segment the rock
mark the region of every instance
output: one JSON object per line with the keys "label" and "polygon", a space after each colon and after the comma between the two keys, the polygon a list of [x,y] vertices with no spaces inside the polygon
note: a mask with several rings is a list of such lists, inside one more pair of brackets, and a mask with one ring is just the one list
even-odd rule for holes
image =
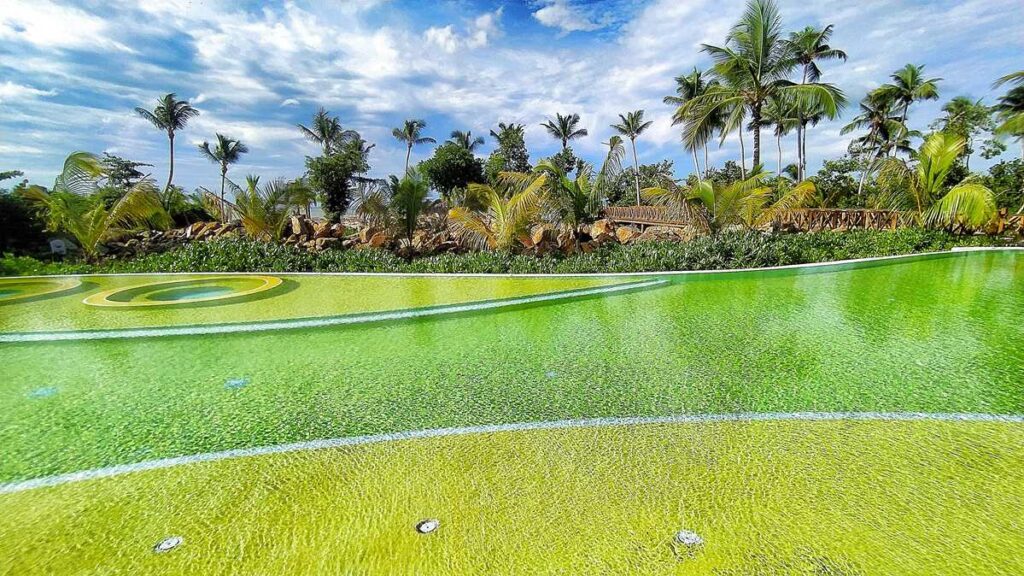
{"label": "rock", "polygon": [[615,230],[615,235],[620,243],[625,244],[629,242],[639,235],[638,229],[633,226],[623,226],[625,227],[620,227]]}
{"label": "rock", "polygon": [[291,230],[293,234],[297,234],[300,236],[312,237],[314,233],[313,227],[309,220],[304,217],[299,215],[291,216]]}
{"label": "rock", "polygon": [[313,236],[316,239],[321,239],[331,237],[333,237],[333,232],[329,223],[325,221],[319,222],[314,225],[314,229]]}
{"label": "rock", "polygon": [[588,241],[580,244],[580,250],[584,253],[588,254],[594,252],[598,246],[592,241]]}
{"label": "rock", "polygon": [[323,237],[317,238],[314,242],[314,246],[316,250],[323,250],[338,247],[340,247],[341,241],[339,238],[329,237]]}
{"label": "rock", "polygon": [[376,248],[384,247],[390,243],[391,239],[386,233],[382,232],[378,232],[371,237],[367,243],[368,246]]}
{"label": "rock", "polygon": [[601,236],[612,236],[615,232],[615,228],[612,222],[606,219],[602,219],[594,222],[591,226],[589,232],[590,236],[595,239]]}
{"label": "rock", "polygon": [[358,234],[359,242],[364,243],[364,244],[369,243],[371,238],[375,235],[381,231],[373,227],[367,227],[360,230]]}
{"label": "rock", "polygon": [[535,228],[530,235],[530,239],[535,246],[548,242],[554,242],[559,243],[558,236],[556,230],[549,225],[540,225]]}
{"label": "rock", "polygon": [[347,235],[348,231],[344,225],[340,223],[336,223],[330,227],[330,232],[332,237],[339,238],[343,238]]}

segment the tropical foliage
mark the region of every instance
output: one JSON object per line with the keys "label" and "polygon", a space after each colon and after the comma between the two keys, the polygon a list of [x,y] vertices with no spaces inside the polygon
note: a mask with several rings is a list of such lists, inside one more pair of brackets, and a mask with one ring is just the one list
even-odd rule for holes
{"label": "tropical foliage", "polygon": [[211,146],[207,140],[199,144],[199,149],[203,156],[213,163],[218,164],[220,168],[221,182],[220,198],[221,202],[221,217],[224,217],[223,203],[225,199],[225,191],[227,180],[227,174],[229,166],[238,162],[244,154],[249,152],[248,147],[239,140],[217,133],[215,144]]}
{"label": "tropical foliage", "polygon": [[429,143],[437,143],[434,138],[423,136],[422,132],[426,127],[426,121],[419,119],[405,120],[402,127],[394,128],[392,132],[393,137],[406,145],[407,149],[405,164],[405,173],[409,172],[409,163],[412,149],[414,145],[419,145]]}
{"label": "tropical foliage", "polygon": [[258,176],[250,175],[246,177],[246,186],[243,188],[231,183],[235,193],[235,205],[243,227],[247,235],[255,239],[264,240],[279,240],[290,215],[295,208],[304,205],[310,194],[307,184],[302,180],[289,181],[282,179],[276,179],[260,187]]}
{"label": "tropical foliage", "polygon": [[169,171],[165,191],[171,187],[174,173],[174,140],[176,132],[185,128],[189,120],[199,115],[199,111],[191,106],[187,101],[177,100],[175,93],[169,93],[158,100],[157,104],[152,111],[139,107],[135,107],[135,112],[141,117],[147,120],[156,128],[166,132],[169,143]]}
{"label": "tropical foliage", "polygon": [[566,149],[570,141],[589,135],[587,129],[579,127],[580,121],[580,116],[576,113],[564,115],[556,112],[556,118],[547,120],[541,124],[552,137],[560,141],[563,150]]}
{"label": "tropical foliage", "polygon": [[143,180],[133,185],[108,207],[104,200],[104,166],[96,156],[83,152],[75,152],[66,159],[61,173],[50,191],[40,186],[28,186],[20,190],[20,194],[27,200],[37,205],[43,212],[45,222],[49,231],[66,233],[72,236],[89,260],[94,260],[99,253],[102,243],[115,238],[132,229],[143,227],[165,227],[170,224],[170,220],[160,203],[155,186],[151,180]]}

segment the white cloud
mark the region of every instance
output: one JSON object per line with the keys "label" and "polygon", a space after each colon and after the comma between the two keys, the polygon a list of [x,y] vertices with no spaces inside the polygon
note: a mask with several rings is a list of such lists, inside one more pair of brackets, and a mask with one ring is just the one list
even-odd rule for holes
{"label": "white cloud", "polygon": [[283,100],[280,105],[281,107],[296,106],[300,104],[299,100],[293,98],[290,98]]}
{"label": "white cloud", "polygon": [[133,52],[129,47],[112,39],[116,32],[106,20],[72,7],[59,5],[47,0],[5,0],[3,10],[0,14],[0,40],[11,42],[25,42],[46,50],[68,48],[106,51],[111,50]]}
{"label": "white cloud", "polygon": [[48,97],[57,95],[57,90],[42,90],[8,81],[0,85],[0,103],[7,103],[14,101],[29,99],[34,99],[40,97]]}
{"label": "white cloud", "polygon": [[453,53],[458,49],[459,41],[454,32],[452,24],[444,27],[433,27],[429,28],[425,31],[424,36],[427,41],[436,45],[446,52]]}
{"label": "white cloud", "polygon": [[560,29],[565,33],[577,31],[591,31],[601,29],[607,25],[608,21],[598,21],[568,0],[547,0],[547,4],[532,13],[533,17],[543,25]]}
{"label": "white cloud", "polygon": [[489,41],[501,34],[500,21],[504,8],[500,7],[494,12],[485,13],[473,19],[466,31],[465,35],[460,36],[451,24],[443,27],[430,27],[423,33],[426,41],[437,46],[451,55],[463,47],[475,49],[482,48],[488,45]]}

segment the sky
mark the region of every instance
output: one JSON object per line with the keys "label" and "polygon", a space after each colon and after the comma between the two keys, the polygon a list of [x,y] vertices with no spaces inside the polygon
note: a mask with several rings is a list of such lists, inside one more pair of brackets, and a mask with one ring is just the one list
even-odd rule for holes
{"label": "sky", "polygon": [[[297,130],[322,105],[376,146],[370,156],[372,177],[402,172],[405,149],[390,133],[407,118],[426,119],[426,134],[442,141],[456,128],[487,137],[478,154],[484,158],[495,145],[487,133],[500,122],[523,122],[532,162],[554,153],[560,146],[539,124],[556,113],[578,112],[590,136],[572,144],[578,156],[599,163],[618,114],[641,108],[654,123],[637,143],[641,164],[671,159],[680,178],[692,169],[662,97],[675,91],[674,76],[711,65],[700,44],[720,44],[744,8],[739,0],[435,0],[431,1],[343,0],[296,1],[142,0],[3,0],[0,10],[0,170],[20,169],[33,183],[50,184],[70,151],[107,152],[154,165],[146,170],[162,183],[167,173],[167,136],[133,113],[134,106],[153,107],[158,96],[172,91],[202,111],[176,139],[175,183],[189,189],[218,186],[219,170],[200,155],[195,145],[220,133],[243,140],[252,151],[228,173],[238,182],[249,172],[268,178],[302,176],[305,156],[318,152]],[[856,113],[856,101],[906,63],[924,64],[927,77],[941,77],[941,100],[915,106],[910,113],[910,127],[924,129],[939,113],[941,103],[961,94],[994,103],[993,80],[1023,67],[1024,37],[1015,18],[1020,0],[857,1],[779,0],[786,31],[834,24],[832,45],[849,53],[847,63],[824,62],[822,80],[839,86],[851,102],[842,119],[820,124],[810,132],[807,148],[811,170],[845,152],[849,137],[838,135],[842,124]],[[739,158],[735,137],[712,147],[712,165]],[[775,142],[766,135],[765,163],[774,170]],[[795,139],[784,139],[784,163],[795,161]],[[413,160],[429,157],[431,145],[414,148]],[[987,165],[978,157],[971,167]]]}

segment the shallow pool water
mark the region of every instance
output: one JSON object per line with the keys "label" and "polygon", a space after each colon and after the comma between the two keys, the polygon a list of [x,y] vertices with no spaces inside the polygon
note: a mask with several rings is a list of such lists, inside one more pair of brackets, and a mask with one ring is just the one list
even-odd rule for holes
{"label": "shallow pool water", "polygon": [[[1015,520],[1024,512],[1024,422],[1024,251],[983,251],[785,270],[708,274],[546,278],[402,277],[280,275],[280,286],[236,299],[218,282],[149,291],[147,298],[167,305],[103,309],[81,302],[93,294],[188,278],[169,276],[86,277],[71,291],[0,305],[0,447],[0,556],[22,573],[72,572],[102,565],[114,572],[221,572],[243,549],[245,571],[333,572],[530,573],[564,573],[749,573],[760,564],[778,573],[914,573],[923,564],[948,573],[1015,573],[1024,554],[1024,537]],[[699,550],[681,549],[672,538],[683,529],[703,537]],[[598,529],[570,521],[574,510],[599,523],[603,508],[610,519]],[[183,536],[181,546],[154,557],[153,547],[169,536]],[[831,544],[816,541],[815,518],[828,518]],[[440,520],[436,533],[418,535],[413,526],[428,517]],[[347,324],[288,324],[309,319],[355,319]],[[571,541],[573,529],[592,537],[590,547]],[[202,330],[225,324],[233,331],[213,335]],[[287,514],[277,500],[302,503]],[[550,542],[542,555],[530,542]]]}

